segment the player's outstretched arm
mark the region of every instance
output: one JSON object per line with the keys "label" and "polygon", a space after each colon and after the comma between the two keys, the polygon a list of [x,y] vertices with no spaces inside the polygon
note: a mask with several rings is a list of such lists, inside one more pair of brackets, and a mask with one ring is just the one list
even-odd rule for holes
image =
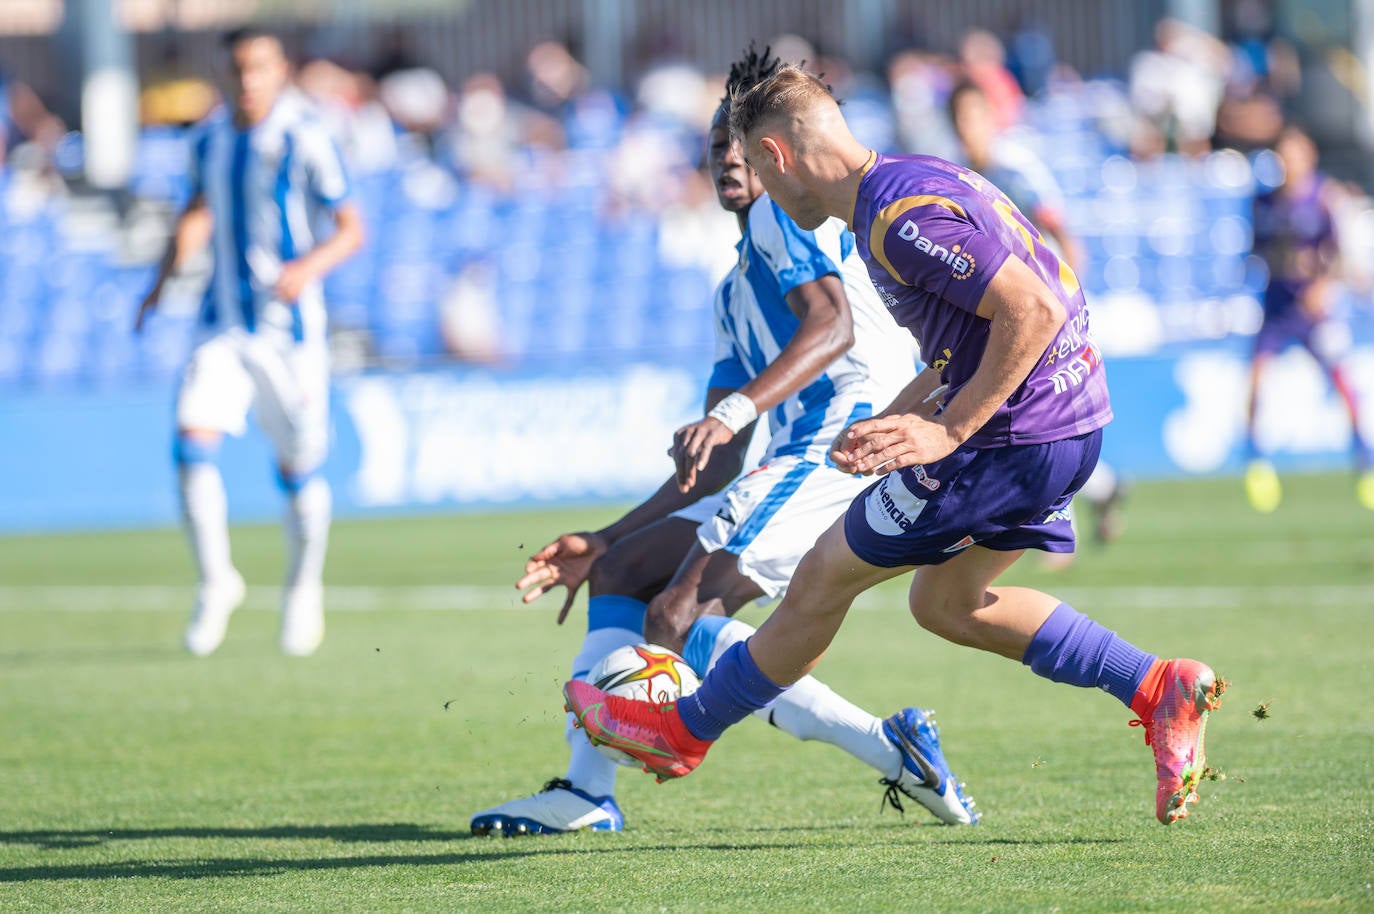
{"label": "player's outstretched arm", "polygon": [[[676,476],[664,482],[654,494],[613,523],[598,531],[564,534],[535,553],[526,564],[524,576],[516,582],[516,588],[524,591],[522,602],[531,603],[556,586],[564,586],[568,591],[556,622],[563,623],[580,588],[589,578],[593,565],[617,541],[664,518],[706,496],[720,490],[741,472],[753,428],[752,423],[722,447],[716,449],[704,471],[698,475],[694,485],[684,492],[678,486]],[[706,405],[712,409],[732,391],[713,387],[708,391]],[[669,452],[676,458],[676,447]]]}
{"label": "player's outstretched arm", "polygon": [[678,466],[677,483],[684,493],[694,488],[697,475],[706,468],[714,449],[732,440],[740,423],[767,412],[811,383],[837,358],[852,346],[854,337],[852,314],[842,281],[832,273],[800,285],[787,292],[786,303],[800,321],[799,327],[777,357],[722,405],[742,404],[744,412],[734,408],[725,414],[710,415],[679,430],[675,438],[675,456]]}
{"label": "player's outstretched arm", "polygon": [[213,225],[213,218],[203,196],[197,195],[191,199],[178,218],[170,241],[162,259],[153,285],[142,301],[135,320],[134,331],[141,331],[147,316],[157,308],[166,281],[172,273],[183,267],[188,259],[208,243]]}
{"label": "player's outstretched arm", "polygon": [[301,257],[283,264],[274,288],[274,294],[283,302],[295,302],[307,285],[323,278],[360,248],[364,240],[363,222],[358,206],[346,201],[333,210],[335,232]]}
{"label": "player's outstretched arm", "polygon": [[523,591],[522,602],[529,604],[556,586],[566,587],[565,600],[556,620],[561,625],[566,618],[579,589],[588,580],[593,565],[609,548],[609,542],[598,533],[579,532],[562,535],[536,552],[526,563],[524,576],[516,582],[516,588]]}
{"label": "player's outstretched arm", "polygon": [[988,343],[972,377],[938,416],[893,415],[856,422],[840,434],[832,451],[832,458],[842,470],[868,475],[935,461],[949,455],[986,423],[1024,381],[1062,327],[1067,315],[1063,305],[1025,263],[1015,256],[1007,259],[988,285],[976,313],[990,321]]}

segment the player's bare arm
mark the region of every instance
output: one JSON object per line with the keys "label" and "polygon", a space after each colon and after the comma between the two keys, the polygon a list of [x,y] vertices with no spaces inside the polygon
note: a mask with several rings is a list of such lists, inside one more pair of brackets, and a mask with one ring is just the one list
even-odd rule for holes
{"label": "player's bare arm", "polygon": [[324,277],[360,248],[364,240],[364,231],[361,215],[356,205],[346,202],[333,211],[335,231],[329,238],[301,257],[283,264],[274,287],[274,293],[281,301],[294,302],[309,284]]}
{"label": "player's bare arm", "polygon": [[[663,483],[654,494],[613,523],[597,531],[586,531],[564,534],[542,548],[527,561],[524,575],[516,583],[517,589],[524,591],[522,601],[529,604],[557,586],[564,586],[567,592],[556,622],[562,624],[570,610],[577,592],[588,579],[594,563],[618,541],[723,488],[742,471],[753,428],[752,424],[714,450],[707,465],[696,477],[693,485],[683,492],[676,475]],[[706,404],[708,411],[733,391],[722,388],[712,388],[707,393]]]}
{"label": "player's bare arm", "polygon": [[179,216],[170,242],[163,256],[154,284],[141,303],[134,325],[135,332],[141,331],[147,315],[157,308],[165,283],[170,276],[184,266],[188,259],[208,244],[213,225],[213,218],[203,196],[198,195],[192,198]]}
{"label": "player's bare arm", "polygon": [[832,456],[842,470],[866,474],[933,462],[949,455],[984,425],[1021,384],[1065,323],[1065,308],[1028,266],[1017,258],[1009,258],[994,276],[978,305],[978,315],[990,321],[989,339],[975,374],[937,417],[897,415],[860,421],[844,432]]}
{"label": "player's bare arm", "polygon": [[[793,288],[786,296],[787,305],[800,321],[800,326],[775,359],[737,392],[752,403],[756,415],[767,412],[811,383],[836,359],[852,346],[854,337],[852,313],[841,280],[832,273]],[[713,449],[733,440],[735,433],[722,420],[710,415],[679,430],[674,439],[674,455],[678,467],[677,484],[684,493],[694,487],[697,473],[705,469]]]}

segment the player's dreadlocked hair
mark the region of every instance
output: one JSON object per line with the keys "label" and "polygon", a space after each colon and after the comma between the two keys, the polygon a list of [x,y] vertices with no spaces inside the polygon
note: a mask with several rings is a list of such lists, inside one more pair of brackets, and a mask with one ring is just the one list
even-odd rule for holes
{"label": "player's dreadlocked hair", "polygon": [[757,51],[755,42],[751,40],[750,44],[742,57],[731,65],[725,88],[725,95],[721,100],[722,105],[728,106],[733,100],[776,73],[781,64],[781,59],[770,56],[771,46],[765,46],[762,52]]}
{"label": "player's dreadlocked hair", "polygon": [[732,65],[727,85],[727,97],[722,101],[721,111],[729,114],[729,132],[740,140],[752,126],[786,108],[800,97],[821,95],[840,103],[834,96],[831,88],[820,75],[809,73],[800,65],[784,64],[777,58],[769,59],[770,47],[758,54],[752,41],[743,58]]}

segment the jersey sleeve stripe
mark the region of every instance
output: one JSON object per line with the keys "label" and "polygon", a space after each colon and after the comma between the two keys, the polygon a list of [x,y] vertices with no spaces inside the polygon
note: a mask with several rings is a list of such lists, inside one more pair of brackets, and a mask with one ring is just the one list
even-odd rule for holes
{"label": "jersey sleeve stripe", "polygon": [[888,258],[885,247],[885,242],[888,231],[900,216],[918,206],[935,205],[943,207],[961,217],[966,217],[966,212],[960,204],[946,197],[932,194],[923,194],[900,198],[888,204],[879,211],[871,223],[869,239],[869,248],[871,253],[895,280],[905,285],[912,285],[901,277]]}

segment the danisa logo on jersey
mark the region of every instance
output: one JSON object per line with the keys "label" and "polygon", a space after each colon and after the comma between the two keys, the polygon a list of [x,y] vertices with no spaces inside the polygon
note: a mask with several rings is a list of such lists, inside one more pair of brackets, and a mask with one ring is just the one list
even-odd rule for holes
{"label": "danisa logo on jersey", "polygon": [[953,278],[962,280],[968,278],[972,273],[976,265],[976,260],[971,253],[961,252],[960,246],[956,244],[949,248],[934,242],[927,236],[921,234],[918,225],[914,221],[906,220],[897,233],[901,239],[910,242],[917,250],[927,254],[950,266]]}

